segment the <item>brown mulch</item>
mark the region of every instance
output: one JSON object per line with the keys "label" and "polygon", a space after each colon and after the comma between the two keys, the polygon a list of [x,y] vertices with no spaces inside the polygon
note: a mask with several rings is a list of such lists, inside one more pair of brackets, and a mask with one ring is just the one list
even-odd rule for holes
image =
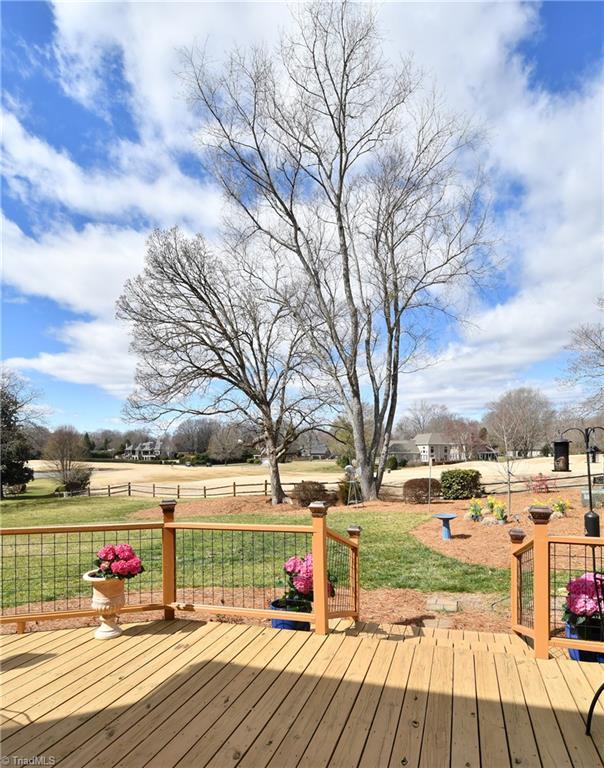
{"label": "brown mulch", "polygon": [[[412,533],[420,542],[441,553],[467,563],[499,567],[504,568],[509,567],[511,550],[509,532],[512,527],[522,528],[528,538],[532,538],[534,525],[528,515],[528,508],[538,497],[533,493],[519,493],[513,495],[512,509],[513,513],[511,522],[504,525],[487,526],[464,519],[463,515],[468,511],[468,502],[454,502],[449,510],[457,513],[459,517],[451,522],[452,539],[443,541],[441,534],[441,523],[437,520],[430,520],[415,528]],[[548,532],[553,535],[583,535],[583,517],[586,510],[582,507],[579,489],[571,489],[543,496],[543,502],[556,498],[563,498],[571,503],[571,508],[563,518],[551,520],[548,526]],[[506,497],[498,496],[502,501]]]}

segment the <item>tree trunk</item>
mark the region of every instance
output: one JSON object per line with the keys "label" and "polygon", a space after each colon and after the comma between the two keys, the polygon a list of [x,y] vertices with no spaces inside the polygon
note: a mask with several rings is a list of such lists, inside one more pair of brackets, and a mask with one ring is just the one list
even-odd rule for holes
{"label": "tree trunk", "polygon": [[276,447],[269,438],[266,443],[270,472],[271,500],[273,505],[282,504],[286,495],[281,484],[280,472]]}

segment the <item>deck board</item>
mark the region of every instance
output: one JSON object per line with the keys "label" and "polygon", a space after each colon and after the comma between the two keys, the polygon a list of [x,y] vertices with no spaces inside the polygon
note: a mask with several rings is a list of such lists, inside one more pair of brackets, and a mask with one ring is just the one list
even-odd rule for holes
{"label": "deck board", "polygon": [[113,641],[94,641],[91,627],[14,636],[2,644],[3,688],[3,754],[27,760],[50,754],[61,768],[113,767],[188,768],[239,766],[243,768],[359,768],[416,767],[485,768],[522,765],[528,768],[591,768],[604,765],[604,701],[597,706],[592,739],[583,733],[590,698],[604,679],[603,666],[557,658],[536,662],[521,640],[510,635],[397,625],[355,624],[345,620],[334,622],[334,632],[324,637],[248,625],[177,620],[128,625],[125,634]]}

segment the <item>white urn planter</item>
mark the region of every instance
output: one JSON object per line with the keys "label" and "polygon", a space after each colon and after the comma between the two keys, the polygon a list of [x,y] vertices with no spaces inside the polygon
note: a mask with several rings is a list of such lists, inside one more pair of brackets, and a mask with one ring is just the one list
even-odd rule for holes
{"label": "white urn planter", "polygon": [[92,585],[93,592],[91,606],[99,616],[100,625],[95,632],[94,637],[101,640],[114,638],[122,635],[122,629],[117,625],[119,612],[125,604],[124,583],[122,579],[113,578],[109,579],[98,577],[95,570],[83,574],[83,580]]}

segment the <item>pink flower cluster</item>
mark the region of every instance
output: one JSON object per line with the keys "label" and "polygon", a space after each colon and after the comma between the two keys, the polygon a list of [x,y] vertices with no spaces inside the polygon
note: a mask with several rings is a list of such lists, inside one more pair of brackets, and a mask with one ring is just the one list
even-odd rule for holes
{"label": "pink flower cluster", "polygon": [[295,588],[301,595],[310,595],[313,591],[313,563],[311,554],[307,554],[305,558],[300,561],[295,573],[292,573],[293,577],[292,581]]}
{"label": "pink flower cluster", "polygon": [[139,574],[144,570],[140,559],[129,544],[119,544],[117,545],[107,545],[101,548],[97,553],[97,565],[99,569],[99,574],[106,577],[129,578]]}
{"label": "pink flower cluster", "polygon": [[596,588],[595,577],[593,573],[586,573],[581,576],[571,580],[567,585],[568,594],[567,601],[567,609],[572,613],[578,616],[586,616],[590,617],[599,612],[598,601],[598,596],[602,600],[603,591],[604,585],[602,580],[602,576],[598,575],[597,595]]}

